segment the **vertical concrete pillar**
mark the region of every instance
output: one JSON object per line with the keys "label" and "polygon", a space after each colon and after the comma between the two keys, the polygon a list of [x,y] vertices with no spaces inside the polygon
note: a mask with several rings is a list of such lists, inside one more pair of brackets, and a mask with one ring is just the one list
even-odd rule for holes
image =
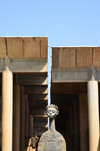
{"label": "vertical concrete pillar", "polygon": [[67,120],[67,137],[70,137],[70,122],[71,121]]}
{"label": "vertical concrete pillar", "polygon": [[88,151],[88,106],[87,97],[87,93],[80,93],[79,96],[79,114],[80,128],[80,151]]}
{"label": "vertical concrete pillar", "polygon": [[24,88],[22,85],[21,90],[21,103],[20,107],[21,105],[20,110],[20,151],[24,151],[25,149],[25,99]]}
{"label": "vertical concrete pillar", "polygon": [[25,147],[25,151],[28,151],[29,150],[27,146],[28,144],[27,140],[28,142],[28,138],[27,138],[29,135],[28,131],[29,129],[28,130],[29,120],[29,107],[28,102],[27,95],[25,95],[25,133],[26,141],[24,142],[27,142],[26,146]]}
{"label": "vertical concrete pillar", "polygon": [[12,151],[12,137],[13,125],[12,121],[13,123],[13,75],[11,71],[4,71],[2,74],[2,151]]}
{"label": "vertical concrete pillar", "polygon": [[99,113],[98,98],[98,82],[96,81],[89,81],[88,84],[87,88],[88,86],[88,116],[89,120],[88,118],[89,122],[89,151],[98,151],[99,143]]}
{"label": "vertical concrete pillar", "polygon": [[28,127],[29,123],[28,119],[29,115],[29,109],[27,96],[26,95],[25,104],[25,136],[28,137],[28,129],[29,131]]}
{"label": "vertical concrete pillar", "polygon": [[75,145],[75,151],[80,151],[80,147],[79,138],[79,102],[80,101],[76,100],[74,102],[74,131]]}
{"label": "vertical concrete pillar", "polygon": [[[34,137],[33,132],[33,118],[30,114],[28,120],[29,118],[28,122],[29,120],[28,125],[28,136],[30,137]],[[27,150],[28,151],[29,151],[29,147],[31,139],[29,139]],[[30,145],[30,151],[35,151],[37,150],[33,149]]]}
{"label": "vertical concrete pillar", "polygon": [[[1,121],[2,109],[1,96],[0,97],[0,134],[1,132]],[[1,136],[0,135],[0,137],[1,137]]]}
{"label": "vertical concrete pillar", "polygon": [[29,117],[29,137],[33,137],[33,118],[30,114]]}
{"label": "vertical concrete pillar", "polygon": [[19,151],[20,149],[20,85],[16,85],[18,84],[14,85],[14,95],[13,99],[14,97],[13,106],[13,113],[14,111],[13,120],[13,151]]}
{"label": "vertical concrete pillar", "polygon": [[72,111],[72,104],[70,107],[70,137],[72,137],[73,133],[72,134],[73,130],[73,117],[72,113],[73,109]]}

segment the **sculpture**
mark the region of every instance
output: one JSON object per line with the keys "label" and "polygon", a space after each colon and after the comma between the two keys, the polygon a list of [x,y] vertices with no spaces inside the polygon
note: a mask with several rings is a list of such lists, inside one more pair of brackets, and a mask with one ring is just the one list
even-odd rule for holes
{"label": "sculpture", "polygon": [[50,119],[50,129],[42,134],[42,135],[39,141],[38,146],[38,151],[66,151],[66,143],[63,137],[60,133],[56,131],[55,126],[55,117],[59,114],[58,107],[52,104],[48,106],[47,105],[45,112],[45,113]]}
{"label": "sculpture", "polygon": [[51,105],[46,107],[46,109],[44,113],[50,118],[55,118],[59,113],[58,107],[52,104]]}
{"label": "sculpture", "polygon": [[29,140],[27,151],[31,151],[32,150],[37,151],[36,147],[37,148],[38,141],[39,139],[36,135],[35,137],[31,137]]}

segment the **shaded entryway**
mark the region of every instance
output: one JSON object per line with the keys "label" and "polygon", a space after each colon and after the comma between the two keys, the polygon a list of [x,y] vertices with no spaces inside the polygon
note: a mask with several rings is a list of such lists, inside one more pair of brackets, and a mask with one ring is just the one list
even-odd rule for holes
{"label": "shaded entryway", "polygon": [[61,84],[54,83],[56,84],[52,84],[52,99],[51,103],[57,105],[59,109],[59,114],[56,119],[56,128],[64,137],[66,141],[67,147],[67,151],[88,151],[88,108],[87,99],[87,95],[86,91],[87,91],[86,87],[86,83],[59,83]]}

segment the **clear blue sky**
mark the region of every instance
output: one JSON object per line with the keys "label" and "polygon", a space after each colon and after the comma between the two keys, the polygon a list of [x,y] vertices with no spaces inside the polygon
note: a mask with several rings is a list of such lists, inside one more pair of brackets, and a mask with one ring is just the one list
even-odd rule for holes
{"label": "clear blue sky", "polygon": [[53,46],[80,46],[87,45],[92,46],[97,45],[95,46],[100,46],[100,0],[1,0],[0,3],[0,36],[48,36],[49,43],[48,43],[50,47]]}
{"label": "clear blue sky", "polygon": [[[0,3],[0,36],[48,36],[49,54],[50,56],[50,47],[55,46],[100,46],[100,0],[1,0]],[[50,70],[50,65],[49,67],[49,72]],[[50,59],[49,62],[50,64]]]}

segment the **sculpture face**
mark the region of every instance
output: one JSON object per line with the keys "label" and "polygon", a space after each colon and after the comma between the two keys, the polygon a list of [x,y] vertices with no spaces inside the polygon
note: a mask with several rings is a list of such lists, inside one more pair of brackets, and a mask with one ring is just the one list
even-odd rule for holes
{"label": "sculpture face", "polygon": [[58,114],[58,110],[56,108],[49,106],[45,112],[45,113],[49,118],[53,118],[57,116]]}

